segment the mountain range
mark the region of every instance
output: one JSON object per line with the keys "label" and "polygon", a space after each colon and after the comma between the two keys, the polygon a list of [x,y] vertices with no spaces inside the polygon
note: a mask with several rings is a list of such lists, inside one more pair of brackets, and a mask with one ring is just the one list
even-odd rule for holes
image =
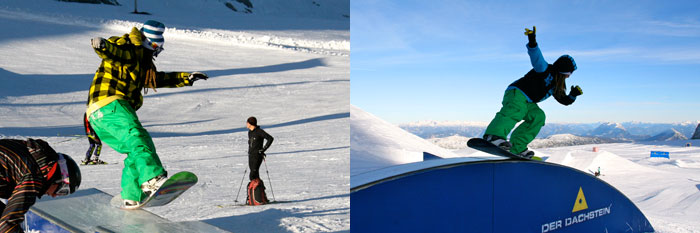
{"label": "mountain range", "polygon": [[[631,122],[620,123],[610,122],[588,123],[548,123],[541,130],[537,138],[540,139],[546,139],[554,135],[570,135],[573,137],[563,137],[571,140],[575,140],[581,142],[589,141],[598,143],[603,142],[659,141],[678,140],[683,140],[699,136],[700,121],[673,123],[653,123]],[[470,122],[448,121],[441,122],[435,121],[421,121],[403,124],[400,124],[399,127],[418,136],[426,139],[437,138],[446,138],[452,136],[459,136],[468,138],[473,137],[481,137],[487,127],[488,123]],[[452,138],[447,141],[453,141],[457,138]],[[563,139],[556,140],[561,143]],[[450,142],[444,142],[443,143],[450,144]]]}

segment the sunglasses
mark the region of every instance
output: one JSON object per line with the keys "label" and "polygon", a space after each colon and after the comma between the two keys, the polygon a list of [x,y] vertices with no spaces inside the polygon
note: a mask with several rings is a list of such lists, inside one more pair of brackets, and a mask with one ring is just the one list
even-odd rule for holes
{"label": "sunglasses", "polygon": [[154,42],[151,43],[151,48],[152,46],[154,53],[153,51],[153,56],[156,57],[157,57],[158,54],[164,50],[165,49],[161,46],[159,46]]}

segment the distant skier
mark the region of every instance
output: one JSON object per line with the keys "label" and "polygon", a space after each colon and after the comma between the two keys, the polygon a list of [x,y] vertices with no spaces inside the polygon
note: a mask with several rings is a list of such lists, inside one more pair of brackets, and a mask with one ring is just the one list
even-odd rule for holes
{"label": "distant skier", "polygon": [[[251,116],[247,120],[246,127],[249,129],[248,134],[249,139],[248,143],[249,147],[248,153],[249,157],[249,167],[251,171],[249,177],[251,181],[255,179],[259,178],[259,169],[262,163],[265,158],[265,152],[271,145],[274,139],[274,138],[257,125],[257,119]],[[264,147],[263,145],[263,140],[266,140]]]}
{"label": "distant skier", "polygon": [[[249,147],[249,167],[251,171],[250,176],[249,174],[250,181],[247,186],[247,196],[246,203],[249,205],[261,205],[269,203],[269,201],[266,196],[264,183],[259,176],[259,169],[262,163],[265,159],[265,152],[273,142],[274,138],[257,125],[257,119],[251,116],[247,120],[246,126],[249,130],[248,133],[249,139],[248,143]],[[263,147],[264,140],[266,140],[265,144]]]}
{"label": "distant skier", "polygon": [[[81,161],[81,164],[86,165],[105,164],[107,163],[99,159],[100,153],[101,153],[102,145],[101,141],[94,131],[89,122],[86,114],[84,114],[83,122],[84,124],[84,129],[89,142],[90,146],[86,154],[85,159]],[[94,155],[94,159],[91,159],[92,155]]]}
{"label": "distant skier", "polygon": [[[560,103],[568,106],[575,101],[577,96],[582,95],[582,89],[578,86],[572,86],[570,93],[566,95],[566,85],[565,81],[577,68],[574,59],[568,55],[562,55],[552,65],[546,62],[539,48],[535,38],[535,27],[531,30],[525,28],[525,33],[528,37],[527,49],[533,68],[523,77],[510,84],[506,90],[502,102],[503,106],[488,126],[485,132],[484,139],[502,148],[522,157],[529,158],[534,157],[534,152],[528,150],[527,146],[537,135],[545,122],[545,114],[536,104],[552,96]],[[525,121],[513,131],[509,142],[506,138],[516,124],[523,120]]]}
{"label": "distant skier", "polygon": [[7,200],[6,204],[0,203],[2,214],[0,218],[0,232],[23,232],[20,225],[24,220],[24,215],[36,201],[36,199],[46,194],[53,197],[71,194],[77,190],[81,182],[81,174],[77,164],[70,156],[55,152],[45,141],[30,139],[25,140],[7,139],[0,139],[0,198]]}
{"label": "distant skier", "polygon": [[105,39],[98,37],[92,39],[91,44],[97,54],[103,60],[95,75],[90,88],[86,112],[90,124],[99,138],[117,152],[127,154],[122,172],[121,193],[124,208],[138,208],[138,204],[150,193],[160,187],[167,178],[167,173],[162,165],[151,137],[141,124],[135,112],[142,106],[143,100],[141,91],[147,92],[147,88],[174,87],[191,86],[196,80],[209,78],[204,74],[199,72],[190,73],[180,72],[165,73],[157,71],[153,61],[158,54],[163,51],[164,40],[163,35],[165,28],[164,24],[153,20],[147,20],[141,29],[133,28],[130,33]]}

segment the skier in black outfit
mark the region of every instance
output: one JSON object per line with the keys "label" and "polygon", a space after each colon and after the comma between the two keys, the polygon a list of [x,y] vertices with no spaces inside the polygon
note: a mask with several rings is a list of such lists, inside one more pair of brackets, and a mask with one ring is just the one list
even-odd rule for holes
{"label": "skier in black outfit", "polygon": [[[259,169],[262,163],[265,158],[264,152],[269,148],[272,143],[274,139],[272,136],[267,133],[257,125],[257,119],[254,117],[248,117],[246,125],[249,130],[248,132],[249,142],[248,140],[249,148],[248,154],[249,156],[249,167],[251,171],[249,177],[251,181],[255,179],[259,178]],[[263,147],[263,140],[267,141]]]}

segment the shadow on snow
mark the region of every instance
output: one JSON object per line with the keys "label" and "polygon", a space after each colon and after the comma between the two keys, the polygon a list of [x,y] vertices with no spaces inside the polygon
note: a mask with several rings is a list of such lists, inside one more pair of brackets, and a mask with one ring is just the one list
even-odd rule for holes
{"label": "shadow on snow", "polygon": [[[0,68],[0,86],[0,98],[11,96],[15,97],[48,94],[57,94],[84,91],[86,101],[89,88],[95,74],[60,74],[56,75],[34,74],[19,74]],[[307,69],[326,65],[323,59],[318,58],[302,61],[248,68],[238,68],[219,70],[213,70],[205,71],[212,79],[221,76],[283,72],[287,71]],[[171,95],[198,92],[232,89],[252,88],[285,85],[294,85],[315,82],[313,81],[304,81],[302,82],[293,82],[278,84],[265,84],[248,87],[233,87],[221,88],[199,89],[170,93],[147,95],[144,97]],[[79,102],[49,103],[45,103],[45,105],[53,105],[74,104],[79,103],[86,104],[80,100]],[[0,104],[0,105],[17,106],[24,106],[21,104]],[[329,80],[322,82],[345,81],[350,80]],[[40,106],[43,104],[27,104],[27,106]]]}
{"label": "shadow on snow", "polygon": [[[234,232],[288,232],[288,230],[283,227],[282,219],[287,218],[300,218],[331,215],[344,215],[349,213],[350,209],[348,208],[342,208],[318,211],[313,211],[299,210],[295,209],[269,209],[259,212],[251,213],[243,215],[225,217],[203,220],[201,221],[229,231]],[[292,202],[296,203],[298,202],[313,201],[337,198],[349,197],[349,193],[347,194],[336,195],[312,198],[303,200],[296,200]],[[249,207],[235,207],[238,208],[260,208],[251,206]],[[270,205],[274,207],[275,203]]]}
{"label": "shadow on snow", "polygon": [[[65,136],[82,136],[84,132],[83,126],[81,125],[63,126],[35,127],[4,127],[0,128],[0,135],[5,135],[7,136],[18,135],[40,137]],[[163,132],[157,132],[149,131],[150,135],[155,138],[158,137],[172,137],[195,136],[216,135],[243,132],[248,130],[244,127],[237,128],[191,133]],[[340,113],[318,116],[302,119],[281,123],[270,125],[261,125],[264,129],[289,126],[321,121],[332,120],[344,118],[349,118],[350,114],[348,111],[344,113]],[[183,125],[214,121],[210,120],[193,121],[176,123],[160,124],[144,124],[145,128],[156,126],[166,126]]]}

